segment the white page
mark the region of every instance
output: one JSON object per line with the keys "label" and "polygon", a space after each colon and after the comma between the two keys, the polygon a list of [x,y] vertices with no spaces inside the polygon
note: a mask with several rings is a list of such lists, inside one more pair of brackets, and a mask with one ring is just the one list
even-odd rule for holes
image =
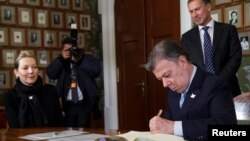
{"label": "white page", "polygon": [[55,139],[48,140],[51,141],[95,141],[95,139],[103,138],[107,137],[111,137],[107,135],[97,134],[82,134],[82,135],[67,137]]}
{"label": "white page", "polygon": [[47,139],[58,138],[72,136],[81,135],[79,134],[87,133],[87,132],[72,130],[63,130],[65,131],[60,131],[50,132],[44,133],[32,134],[24,136],[18,137],[21,138],[28,140],[43,140]]}

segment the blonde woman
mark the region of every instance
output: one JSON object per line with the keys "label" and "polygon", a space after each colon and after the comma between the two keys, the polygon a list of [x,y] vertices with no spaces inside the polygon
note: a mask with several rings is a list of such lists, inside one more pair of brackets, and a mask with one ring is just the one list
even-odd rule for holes
{"label": "blonde woman", "polygon": [[52,85],[44,84],[41,77],[38,74],[37,60],[35,58],[29,51],[22,51],[16,59],[15,64],[14,72],[16,77],[16,83],[13,88],[4,95],[4,100],[6,111],[8,123],[10,128],[38,127],[53,126],[60,126],[62,120],[61,110],[58,96],[56,88]]}

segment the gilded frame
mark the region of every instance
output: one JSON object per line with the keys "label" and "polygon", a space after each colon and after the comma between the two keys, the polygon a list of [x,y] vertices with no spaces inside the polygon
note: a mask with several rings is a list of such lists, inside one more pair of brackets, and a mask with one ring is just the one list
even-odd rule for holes
{"label": "gilded frame", "polygon": [[0,89],[3,89],[10,88],[10,74],[8,70],[1,70],[0,73]]}
{"label": "gilded frame", "polygon": [[24,28],[11,28],[10,31],[10,35],[12,35],[11,40],[11,46],[13,46],[24,47],[25,45],[26,37],[25,39],[25,35],[24,31],[25,32]]}
{"label": "gilded frame", "polygon": [[2,56],[3,57],[2,60],[3,62],[2,63],[3,67],[9,68],[7,67],[13,67],[14,69],[14,65],[17,54],[17,50],[13,49],[3,49],[2,52],[3,53]]}
{"label": "gilded frame", "polygon": [[8,32],[7,28],[3,27],[0,27],[0,44],[1,46],[8,45],[9,38],[8,37]]}

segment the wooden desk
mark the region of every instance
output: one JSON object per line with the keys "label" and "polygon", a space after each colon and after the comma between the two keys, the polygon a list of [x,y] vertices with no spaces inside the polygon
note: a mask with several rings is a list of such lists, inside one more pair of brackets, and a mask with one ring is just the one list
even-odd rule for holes
{"label": "wooden desk", "polygon": [[[41,133],[51,132],[56,131],[60,131],[70,129],[68,128],[24,128],[20,129],[0,129],[0,141],[24,141],[24,139],[18,138],[18,137],[30,134]],[[115,135],[119,133],[119,131],[115,130],[106,130],[106,131],[102,129],[84,129],[84,130],[80,128],[81,129],[75,128],[77,129],[73,128],[74,130],[78,130],[85,131],[91,133],[105,134],[110,135]]]}

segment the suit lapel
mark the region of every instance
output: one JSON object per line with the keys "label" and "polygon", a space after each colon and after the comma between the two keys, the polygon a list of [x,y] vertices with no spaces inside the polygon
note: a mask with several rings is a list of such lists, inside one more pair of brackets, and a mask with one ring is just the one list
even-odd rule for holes
{"label": "suit lapel", "polygon": [[219,23],[215,22],[214,21],[214,26],[213,41],[213,55],[215,55],[216,47],[220,40],[222,36],[223,30],[222,32],[222,27],[221,29]]}
{"label": "suit lapel", "polygon": [[188,111],[195,101],[196,101],[200,94],[200,90],[204,81],[205,73],[205,72],[197,68],[197,70],[193,80],[191,83],[190,87],[188,91],[187,97],[186,97],[181,109],[182,109],[183,112],[188,112]]}
{"label": "suit lapel", "polygon": [[191,50],[196,51],[198,52],[194,54],[196,54],[199,56],[197,57],[201,59],[198,59],[199,63],[196,65],[202,66],[203,62],[204,62],[203,59],[204,61],[203,55],[202,46],[201,42],[199,29],[197,25],[193,30],[193,33],[191,33],[193,37],[193,41],[194,45],[190,48],[196,48]]}

